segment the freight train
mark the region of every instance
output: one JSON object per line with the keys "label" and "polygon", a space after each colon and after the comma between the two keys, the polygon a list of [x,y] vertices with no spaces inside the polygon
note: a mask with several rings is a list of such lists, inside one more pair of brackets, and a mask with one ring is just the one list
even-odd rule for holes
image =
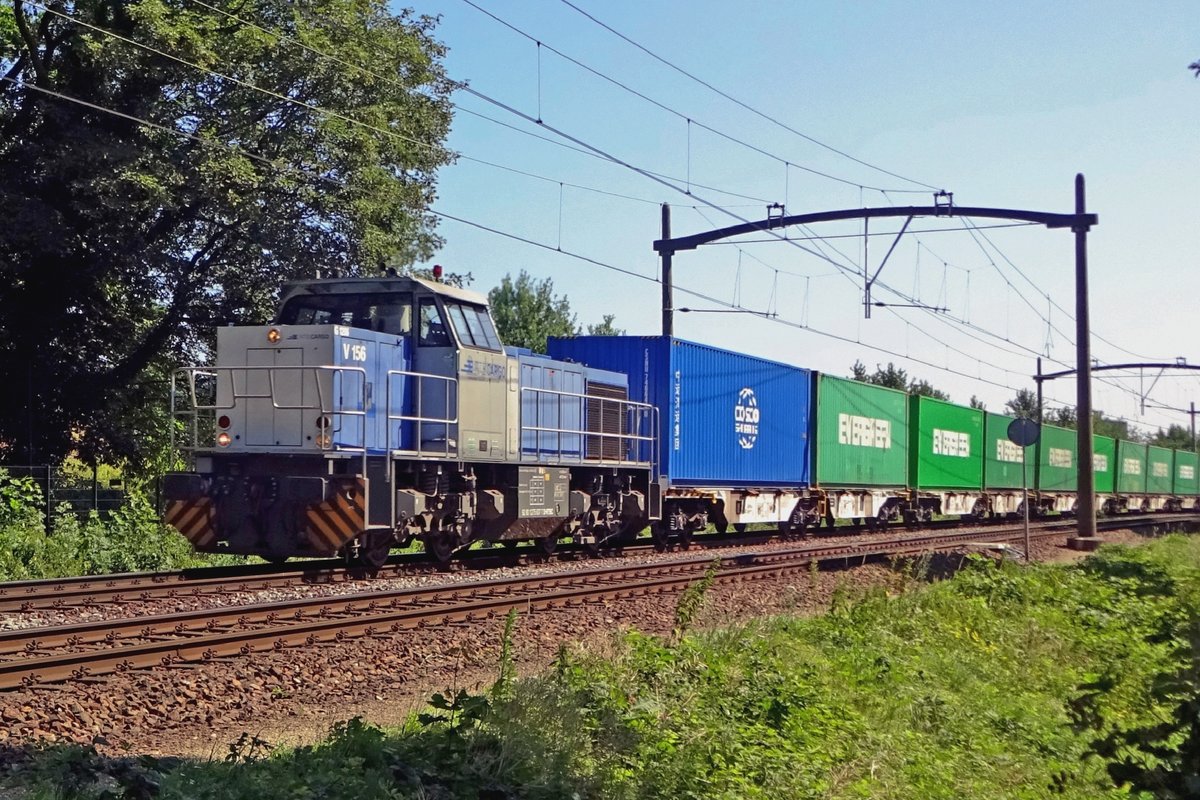
{"label": "freight train", "polygon": [[[286,284],[274,323],[217,329],[215,366],[181,368],[172,384],[172,407],[191,468],[164,477],[165,518],[200,551],[259,555],[269,560],[338,554],[367,565],[380,565],[391,549],[419,541],[436,559],[447,560],[477,540],[513,544],[529,540],[548,552],[565,538],[595,549],[630,542],[647,526],[657,543],[686,542],[698,531],[769,523],[788,536],[843,519],[916,524],[942,514],[978,518],[1022,512],[1022,480],[1029,480],[1031,513],[1073,512],[1078,461],[1073,431],[1043,425],[1040,444],[1023,450],[1007,440],[1008,417],[670,337],[592,336],[550,339],[547,356],[501,344],[482,295],[435,281],[393,276],[305,281]],[[1104,511],[1197,509],[1200,499],[1197,454],[1096,437],[1094,463],[1098,507]]]}

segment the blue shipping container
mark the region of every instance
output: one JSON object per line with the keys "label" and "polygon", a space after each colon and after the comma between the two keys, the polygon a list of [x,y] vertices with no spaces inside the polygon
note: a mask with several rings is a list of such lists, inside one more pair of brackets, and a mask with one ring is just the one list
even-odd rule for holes
{"label": "blue shipping container", "polygon": [[809,422],[811,399],[811,373],[804,369],[669,337],[584,336],[549,339],[548,349],[551,356],[629,375],[629,399],[654,405],[659,411],[659,469],[674,487],[800,487],[809,485]]}

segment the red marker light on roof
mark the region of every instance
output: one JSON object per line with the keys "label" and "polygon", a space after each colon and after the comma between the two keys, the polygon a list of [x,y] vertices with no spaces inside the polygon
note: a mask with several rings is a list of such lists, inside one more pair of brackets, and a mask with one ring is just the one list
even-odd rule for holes
{"label": "red marker light on roof", "polygon": [[435,264],[432,269],[432,274],[435,281],[441,281],[443,274],[443,267],[439,264]]}

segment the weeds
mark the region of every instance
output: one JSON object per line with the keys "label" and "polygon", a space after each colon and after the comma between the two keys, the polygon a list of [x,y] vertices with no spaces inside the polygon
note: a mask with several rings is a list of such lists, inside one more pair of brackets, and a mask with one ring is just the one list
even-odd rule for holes
{"label": "weeds", "polygon": [[702,578],[695,583],[689,585],[681,594],[676,604],[674,634],[676,638],[682,636],[688,629],[702,608],[706,594],[713,584],[720,567],[720,559],[714,559],[706,569]]}
{"label": "weeds", "polygon": [[161,523],[155,510],[145,495],[135,491],[129,494],[127,504],[102,518],[94,512],[81,520],[65,504],[57,511],[53,533],[48,533],[44,524],[40,488],[29,478],[11,478],[0,473],[0,580],[8,581],[149,570],[166,570],[213,564],[233,563],[242,560],[231,556],[205,556],[194,553],[189,543],[173,529]]}
{"label": "weeds", "polygon": [[889,598],[882,590],[853,598],[842,585],[832,613],[816,618],[780,617],[729,629],[698,631],[691,627],[704,599],[703,580],[679,604],[676,633],[666,639],[628,632],[604,658],[562,649],[552,671],[519,680],[512,671],[513,616],[505,622],[498,678],[490,692],[441,692],[400,730],[386,731],[356,719],[341,725],[321,745],[224,762],[190,763],[151,776],[159,787],[142,796],[128,790],[129,771],[84,759],[86,782],[70,782],[81,770],[78,751],[51,750],[40,761],[35,785],[49,795],[80,798],[102,783],[113,797],[205,798],[581,798],[946,798],[1128,798],[1152,782],[1188,791],[1196,772],[1194,729],[1196,678],[1196,620],[1200,619],[1200,541],[1175,536],[1140,549],[1106,549],[1078,565],[1019,567],[970,558],[956,577]]}

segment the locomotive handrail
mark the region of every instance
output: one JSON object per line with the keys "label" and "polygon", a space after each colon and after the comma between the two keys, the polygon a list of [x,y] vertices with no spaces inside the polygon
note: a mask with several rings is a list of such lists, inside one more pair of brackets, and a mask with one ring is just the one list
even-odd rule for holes
{"label": "locomotive handrail", "polygon": [[[385,449],[392,454],[441,455],[448,458],[452,455],[450,426],[459,424],[458,409],[458,382],[457,378],[405,370],[388,370],[386,374],[385,408],[386,414]],[[392,414],[393,376],[416,378],[416,415]],[[423,382],[426,378],[446,383],[444,418],[428,417],[423,414]],[[392,422],[413,422],[416,426],[416,450],[392,448]],[[432,450],[426,451],[423,446],[422,430],[425,424],[445,425],[444,447],[440,452]],[[454,395],[454,412],[451,416],[451,391]],[[452,450],[457,451],[457,439]],[[401,408],[403,408],[403,398],[401,398]]]}
{"label": "locomotive handrail", "polygon": [[[215,416],[217,411],[236,409],[238,400],[269,400],[274,410],[295,411],[317,411],[323,416],[331,416],[330,425],[321,431],[329,436],[316,439],[317,448],[323,452],[335,451],[361,455],[365,475],[367,451],[367,429],[368,398],[366,369],[362,367],[335,365],[240,365],[232,366],[183,367],[173,371],[171,378],[171,417],[190,421],[191,444],[178,446],[180,450],[200,450],[199,436],[200,414],[207,413]],[[277,401],[276,371],[302,372],[312,371],[317,397],[316,404],[286,404]],[[347,373],[358,374],[361,388],[358,409],[334,408],[331,396],[327,405],[321,373],[328,373],[334,377]],[[230,374],[229,402],[201,403],[197,387],[197,376],[208,376],[219,382],[221,372]],[[336,444],[334,434],[342,432],[340,417],[351,417],[359,420],[361,446]],[[266,372],[268,385],[267,393],[248,391],[248,379],[244,383],[245,391],[239,392],[236,377],[238,372]],[[190,409],[179,410],[177,385],[180,376],[185,376],[191,403]],[[214,401],[223,395],[218,382],[213,389]],[[172,425],[171,434],[172,451],[177,446],[175,429]],[[340,391],[345,392],[344,380]]]}
{"label": "locomotive handrail", "polygon": [[[654,405],[618,398],[610,398],[591,394],[533,387],[522,387],[518,426],[520,457],[521,461],[540,461],[547,457],[580,463],[649,466],[658,464],[658,410]],[[650,433],[630,432],[615,433],[586,429],[586,405],[580,405],[580,427],[576,429],[541,425],[541,405],[536,399],[542,395],[547,395],[599,402],[602,420],[607,403],[616,405],[619,413],[628,422],[647,418]],[[534,394],[535,425],[526,425],[524,393]],[[625,456],[615,459],[605,458],[606,442],[617,441],[619,451],[624,451]],[[563,436],[579,437],[579,453],[563,450]],[[599,440],[599,454],[594,458],[587,455],[587,442]],[[556,443],[556,448],[542,447],[542,434],[554,434]],[[533,453],[527,455],[524,440],[526,432],[534,435]],[[641,459],[639,451],[644,444],[649,452],[646,459]],[[642,431],[643,427],[635,423],[627,426],[630,431]],[[563,407],[560,402],[555,408],[561,420]]]}

